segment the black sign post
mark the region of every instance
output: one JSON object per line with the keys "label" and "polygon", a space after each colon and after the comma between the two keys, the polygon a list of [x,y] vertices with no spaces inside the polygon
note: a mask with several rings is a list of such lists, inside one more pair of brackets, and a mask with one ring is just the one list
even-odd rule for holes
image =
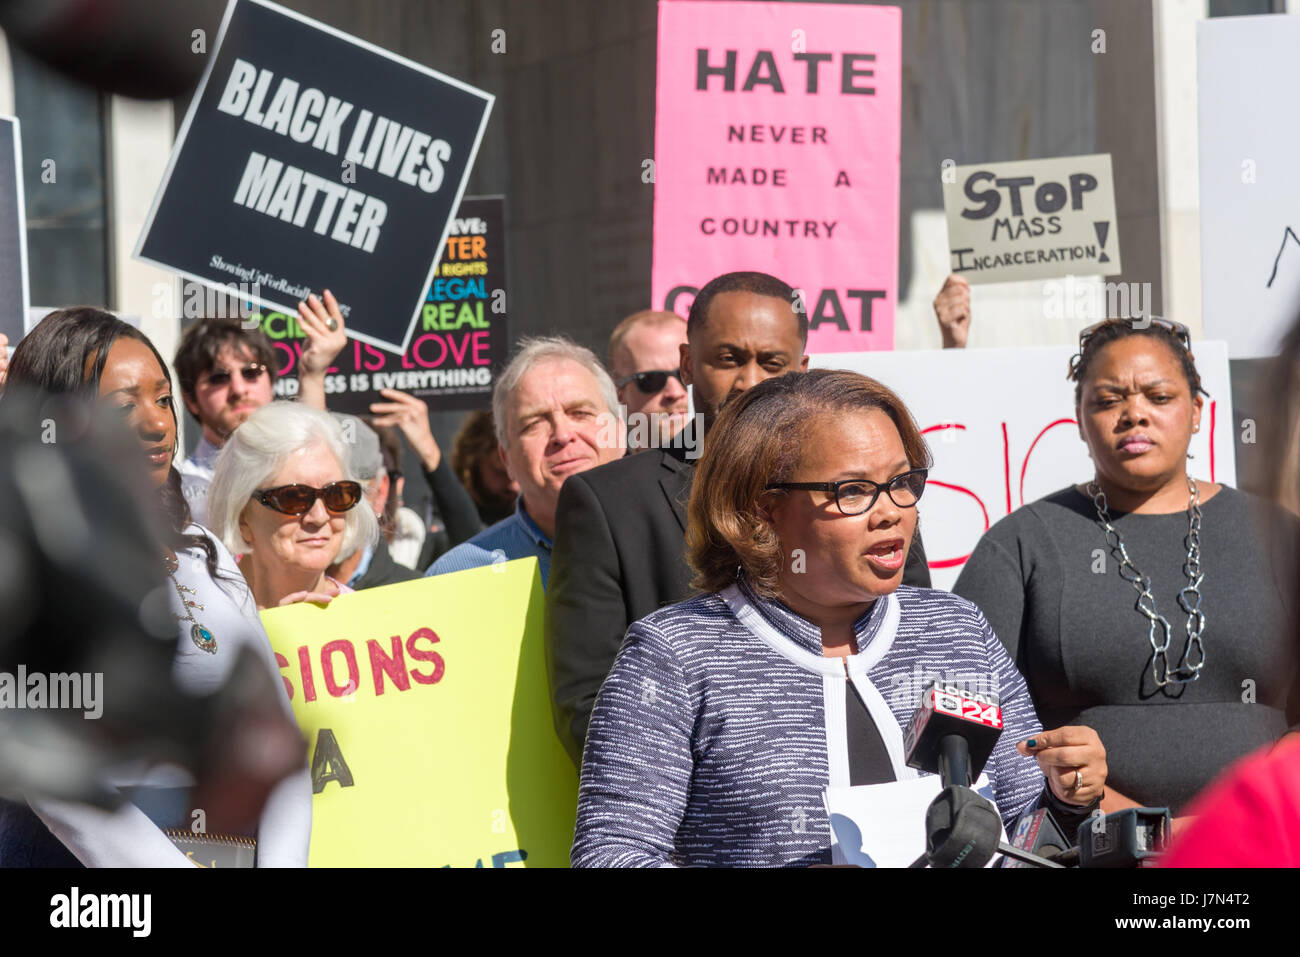
{"label": "black sign post", "polygon": [[291,313],[306,295],[330,289],[339,301],[351,334],[360,341],[395,352],[405,352],[419,329],[429,287],[494,102],[492,95],[263,0],[231,0],[206,70],[177,139],[164,179],[134,256],[268,308]]}

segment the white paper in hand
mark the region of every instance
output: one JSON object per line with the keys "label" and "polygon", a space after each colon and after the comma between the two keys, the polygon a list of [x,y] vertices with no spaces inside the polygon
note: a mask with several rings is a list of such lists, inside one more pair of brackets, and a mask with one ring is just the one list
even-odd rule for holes
{"label": "white paper in hand", "polygon": [[[941,777],[931,774],[916,779],[875,785],[827,788],[824,797],[832,834],[832,863],[851,864],[863,867],[907,867],[926,851],[925,817],[927,808],[941,790]],[[986,775],[981,774],[973,788],[989,801],[993,801],[993,790]],[[1003,828],[999,840],[1006,842],[1006,834]],[[995,855],[990,867],[1001,855]]]}

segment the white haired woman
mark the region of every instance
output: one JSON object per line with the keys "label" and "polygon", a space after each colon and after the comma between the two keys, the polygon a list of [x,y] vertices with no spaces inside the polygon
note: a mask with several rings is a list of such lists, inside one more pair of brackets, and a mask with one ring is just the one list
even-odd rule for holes
{"label": "white haired woman", "polygon": [[233,553],[242,557],[239,564],[260,610],[303,601],[323,603],[351,590],[325,573],[340,553],[371,545],[378,539],[378,523],[370,508],[355,508],[362,499],[362,485],[350,471],[350,458],[341,426],[331,415],[296,403],[274,402],[256,411],[229,439],[218,458],[209,497],[209,519],[213,530]]}

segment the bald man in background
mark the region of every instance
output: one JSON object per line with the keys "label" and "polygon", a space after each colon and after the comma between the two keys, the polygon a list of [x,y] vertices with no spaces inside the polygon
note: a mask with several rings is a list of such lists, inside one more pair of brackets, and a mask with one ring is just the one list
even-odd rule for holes
{"label": "bald man in background", "polygon": [[[627,410],[629,449],[635,451],[652,446],[662,447],[687,424],[689,409],[689,397],[680,375],[680,347],[687,341],[686,320],[672,312],[646,310],[632,314],[621,321],[610,336],[608,363],[618,391],[618,399]],[[648,416],[648,421],[637,421]]]}

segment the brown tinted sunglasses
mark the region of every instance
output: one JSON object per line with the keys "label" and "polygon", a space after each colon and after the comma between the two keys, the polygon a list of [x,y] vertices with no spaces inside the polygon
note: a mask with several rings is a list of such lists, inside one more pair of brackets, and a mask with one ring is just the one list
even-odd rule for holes
{"label": "brown tinted sunglasses", "polygon": [[356,481],[340,481],[329,483],[321,489],[302,484],[294,484],[259,490],[253,493],[252,498],[266,507],[284,514],[298,516],[310,511],[319,497],[330,512],[339,513],[347,512],[358,504],[362,496],[362,486]]}

